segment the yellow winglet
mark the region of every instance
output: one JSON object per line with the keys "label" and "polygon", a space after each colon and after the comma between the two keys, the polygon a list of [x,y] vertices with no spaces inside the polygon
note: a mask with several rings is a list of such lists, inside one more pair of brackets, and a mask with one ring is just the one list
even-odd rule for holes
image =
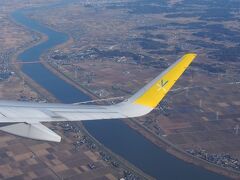
{"label": "yellow winglet", "polygon": [[141,105],[152,108],[155,108],[168,92],[183,73],[195,58],[198,55],[194,53],[191,53],[184,55],[181,59],[176,62],[167,69],[155,79],[153,81],[150,87],[146,87],[148,88],[132,103]]}

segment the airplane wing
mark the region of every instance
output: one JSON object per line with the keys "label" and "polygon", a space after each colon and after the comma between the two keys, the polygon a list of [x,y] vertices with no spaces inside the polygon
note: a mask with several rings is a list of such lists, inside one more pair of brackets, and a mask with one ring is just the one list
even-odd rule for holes
{"label": "airplane wing", "polygon": [[196,54],[191,53],[183,56],[181,59],[177,61],[159,75],[140,90],[128,99],[120,103],[113,105],[108,105],[104,106],[100,105],[85,105],[63,104],[37,103],[5,101],[0,101],[0,123],[13,123],[13,124],[1,127],[0,130],[16,135],[33,139],[60,142],[61,137],[40,123],[42,122],[65,121],[97,120],[127,118],[142,116],[149,113],[155,108],[168,92],[182,74],[196,57]]}

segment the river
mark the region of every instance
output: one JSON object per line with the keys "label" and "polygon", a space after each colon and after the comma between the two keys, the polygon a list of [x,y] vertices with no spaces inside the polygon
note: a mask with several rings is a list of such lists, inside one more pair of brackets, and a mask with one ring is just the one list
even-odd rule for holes
{"label": "river", "polygon": [[[100,142],[105,146],[117,154],[121,156],[149,175],[161,180],[175,180],[179,179],[184,180],[223,180],[227,179],[226,177],[216,174],[204,169],[178,159],[152,143],[144,137],[129,127],[123,122],[119,120],[105,120],[103,121],[92,121],[84,122],[84,125],[89,132]],[[85,94],[63,80],[50,71],[38,62],[37,64],[23,64],[21,70],[41,86],[51,93],[63,103],[71,103],[90,100],[90,97]],[[49,40],[47,40],[27,49],[18,56],[18,60],[26,62],[35,61],[39,61],[41,55],[48,50],[67,41],[69,37],[64,33],[55,31],[40,23],[35,20],[31,19],[25,14],[30,11],[36,10],[36,8],[31,9],[24,9],[18,10],[12,13],[12,17],[18,24],[22,25],[31,30],[39,32],[47,36]]]}

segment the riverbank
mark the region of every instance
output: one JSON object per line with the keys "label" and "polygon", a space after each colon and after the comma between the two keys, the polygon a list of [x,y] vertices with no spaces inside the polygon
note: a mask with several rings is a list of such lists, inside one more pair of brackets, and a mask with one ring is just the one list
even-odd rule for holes
{"label": "riverbank", "polygon": [[59,102],[52,94],[35,82],[28,76],[21,71],[21,66],[22,66],[21,62],[19,62],[17,57],[27,49],[33,46],[41,43],[47,40],[47,37],[45,36],[41,36],[41,41],[36,44],[32,44],[25,48],[20,50],[12,56],[10,60],[11,64],[11,66],[16,75],[22,79],[33,91],[37,92],[42,99],[45,99],[51,102]]}
{"label": "riverbank", "polygon": [[226,169],[220,166],[215,165],[196,157],[197,156],[192,156],[183,150],[179,148],[173,144],[162,137],[156,136],[156,134],[155,134],[145,127],[139,123],[135,119],[133,120],[127,119],[123,121],[125,122],[125,123],[148,139],[153,143],[159,147],[164,149],[165,150],[169,153],[173,155],[178,158],[187,162],[206,169],[211,171],[237,180],[238,178],[239,180],[239,172],[231,170],[232,169]]}

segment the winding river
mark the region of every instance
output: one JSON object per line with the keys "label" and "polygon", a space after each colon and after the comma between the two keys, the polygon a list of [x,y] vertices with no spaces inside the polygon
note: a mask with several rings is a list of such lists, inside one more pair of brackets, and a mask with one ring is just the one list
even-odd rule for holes
{"label": "winding river", "polygon": [[[153,144],[141,135],[126,125],[126,124],[119,120],[105,120],[103,121],[98,121],[84,122],[84,125],[89,132],[100,142],[111,150],[130,162],[148,174],[158,179],[167,180],[175,180],[179,179],[184,180],[223,180],[227,179],[226,177],[216,174],[204,169],[178,159]],[[63,103],[71,103],[90,100],[90,97],[85,94],[63,80],[50,71],[38,62],[37,64],[23,64],[21,70],[36,82],[52,94]],[[41,55],[48,50],[67,41],[69,37],[64,33],[55,31],[40,23],[35,20],[28,18],[27,13],[36,9],[40,10],[39,6],[38,8],[26,9],[18,10],[12,13],[12,17],[15,22],[31,30],[39,32],[47,36],[48,40],[32,47],[26,50],[18,56],[18,60],[26,62],[33,61],[39,61]],[[48,8],[55,7],[53,6],[49,6]]]}

